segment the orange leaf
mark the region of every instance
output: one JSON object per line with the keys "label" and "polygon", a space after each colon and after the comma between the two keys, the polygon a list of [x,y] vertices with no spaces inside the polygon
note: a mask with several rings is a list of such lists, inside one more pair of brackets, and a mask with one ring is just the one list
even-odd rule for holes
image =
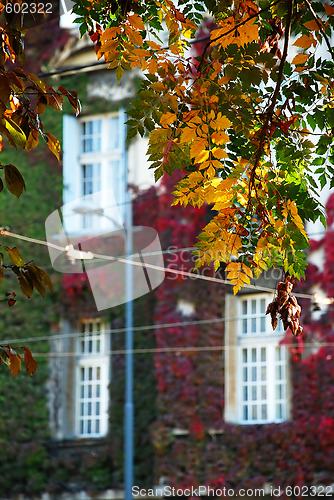
{"label": "orange leaf", "polygon": [[196,134],[196,130],[190,127],[184,127],[186,128],[182,129],[180,140],[180,143],[186,143],[190,142],[197,137]]}
{"label": "orange leaf", "polygon": [[7,353],[10,360],[10,364],[8,365],[9,369],[11,372],[13,377],[15,378],[18,373],[20,372],[21,368],[21,359],[19,355],[13,352],[12,352],[11,348],[9,348]]}
{"label": "orange leaf", "polygon": [[128,15],[128,20],[133,27],[141,31],[145,29],[144,23],[143,22],[141,18],[137,14],[133,14],[129,16]]}
{"label": "orange leaf", "polygon": [[304,49],[308,49],[312,44],[316,44],[316,42],[312,34],[308,35],[310,36],[304,35],[303,35],[296,40],[293,45]]}
{"label": "orange leaf", "polygon": [[301,65],[305,63],[310,55],[311,54],[297,54],[290,63],[297,65]]}
{"label": "orange leaf", "polygon": [[58,161],[60,160],[59,154],[60,150],[60,146],[59,142],[55,136],[54,136],[50,133],[46,132],[45,134],[48,138],[47,144],[51,152],[57,157]]}
{"label": "orange leaf", "polygon": [[26,370],[29,374],[31,376],[34,374],[37,368],[37,363],[33,357],[30,350],[28,348],[24,347],[23,346],[24,352],[24,361],[26,366]]}
{"label": "orange leaf", "polygon": [[166,128],[171,124],[177,119],[177,117],[175,113],[167,112],[161,116],[160,123],[162,126],[162,127]]}
{"label": "orange leaf", "polygon": [[318,24],[314,19],[311,21],[309,21],[304,24],[304,25],[308,30],[313,31],[318,31],[320,29]]}
{"label": "orange leaf", "polygon": [[334,15],[334,7],[332,5],[325,3],[324,5],[326,13],[329,16]]}
{"label": "orange leaf", "polygon": [[143,42],[143,40],[141,36],[138,32],[139,31],[134,30],[129,27],[128,29],[126,26],[125,31],[125,32],[130,42],[137,46],[142,46]]}

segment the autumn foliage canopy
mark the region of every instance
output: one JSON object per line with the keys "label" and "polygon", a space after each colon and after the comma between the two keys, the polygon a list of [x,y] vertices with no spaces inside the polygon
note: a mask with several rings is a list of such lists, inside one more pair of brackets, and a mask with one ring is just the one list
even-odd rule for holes
{"label": "autumn foliage canopy", "polygon": [[216,268],[223,262],[227,263],[227,276],[234,285],[234,293],[270,267],[281,266],[291,277],[304,277],[308,239],[304,225],[306,221],[325,220],[323,210],[318,200],[319,191],[327,184],[333,188],[334,158],[333,138],[334,118],[334,93],[332,36],[334,24],[334,8],[330,3],[305,0],[268,1],[230,0],[194,2],[184,0],[93,2],[87,0],[74,3],[81,34],[88,32],[95,45],[97,57],[106,61],[120,81],[125,71],[137,68],[143,72],[141,87],[128,112],[128,138],[149,133],[149,156],[156,179],[177,169],[187,172],[174,191],[174,204],[201,206],[206,202],[212,206],[214,214],[199,236],[197,266],[213,261]]}

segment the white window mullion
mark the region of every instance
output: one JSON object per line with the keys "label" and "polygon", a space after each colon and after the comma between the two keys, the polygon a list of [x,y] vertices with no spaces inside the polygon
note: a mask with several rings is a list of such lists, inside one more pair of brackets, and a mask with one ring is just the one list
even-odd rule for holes
{"label": "white window mullion", "polygon": [[109,366],[108,345],[105,324],[98,320],[88,320],[82,322],[81,329],[81,335],[78,339],[77,343],[78,349],[77,374],[76,421],[77,437],[101,437],[107,434],[108,428],[108,404]]}
{"label": "white window mullion", "polygon": [[266,305],[270,295],[258,294],[241,297],[239,306],[238,353],[238,369],[237,378],[238,382],[239,422],[244,424],[278,422],[284,420],[287,416],[287,377],[286,360],[284,347],[278,345],[280,335],[271,331],[270,318],[265,316]]}

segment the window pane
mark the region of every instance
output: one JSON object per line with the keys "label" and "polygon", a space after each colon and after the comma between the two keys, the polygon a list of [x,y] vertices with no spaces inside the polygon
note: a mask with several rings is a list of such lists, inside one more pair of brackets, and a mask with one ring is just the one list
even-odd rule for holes
{"label": "window pane", "polygon": [[251,303],[251,308],[252,314],[256,314],[256,300],[252,300]]}
{"label": "window pane", "polygon": [[[77,417],[78,433],[83,437],[99,437],[107,427],[107,415],[103,408],[104,400],[101,399],[106,397],[106,388],[109,381],[104,379],[109,372],[106,357],[101,357],[104,351],[106,343],[106,332],[105,325],[98,320],[89,320],[81,323],[79,329],[84,338],[78,338],[78,354],[82,356],[78,358],[78,363],[84,363],[78,371],[79,384],[77,395],[79,399],[77,409],[78,414]],[[103,412],[103,420],[100,419]],[[101,361],[104,365],[100,365]],[[103,366],[107,369],[102,368]]]}
{"label": "window pane", "polygon": [[253,386],[252,389],[252,395],[251,399],[254,401],[258,400],[257,399],[257,390],[256,386]]}
{"label": "window pane", "polygon": [[279,419],[283,419],[283,405],[280,403],[279,402],[276,406],[276,418]]}
{"label": "window pane", "polygon": [[261,405],[261,417],[264,421],[265,420],[268,418],[267,415],[267,406],[265,405]]}
{"label": "window pane", "polygon": [[87,121],[83,123],[82,136],[82,150],[84,153],[95,152],[101,151],[101,141],[102,119],[94,120]]}
{"label": "window pane", "polygon": [[252,326],[251,329],[252,333],[256,333],[257,331],[257,323],[256,318],[252,318],[252,323],[251,321]]}
{"label": "window pane", "polygon": [[267,389],[265,385],[262,385],[261,390],[261,399],[263,400],[267,399]]}
{"label": "window pane", "polygon": [[121,130],[121,125],[119,116],[114,116],[109,119],[109,130],[110,128],[109,137],[110,141],[109,142],[109,149],[120,149],[121,145],[121,140],[120,142],[121,136],[120,134]]}
{"label": "window pane", "polygon": [[245,300],[243,301],[242,302],[242,315],[247,315],[247,301]]}
{"label": "window pane", "polygon": [[261,369],[261,380],[264,381],[267,379],[267,371],[266,366],[262,366]]}
{"label": "window pane", "polygon": [[252,407],[252,420],[256,420],[257,418],[257,408],[254,404]]}
{"label": "window pane", "polygon": [[257,371],[256,367],[252,367],[252,372],[251,370],[252,376],[252,381],[254,381],[254,383],[257,379]]}

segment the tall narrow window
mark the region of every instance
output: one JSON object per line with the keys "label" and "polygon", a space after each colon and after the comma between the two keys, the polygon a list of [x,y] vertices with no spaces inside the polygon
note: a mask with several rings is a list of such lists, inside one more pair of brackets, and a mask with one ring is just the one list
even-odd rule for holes
{"label": "tall narrow window", "polygon": [[109,373],[108,339],[106,331],[106,324],[98,320],[86,320],[81,323],[81,334],[77,342],[78,355],[77,372],[77,433],[79,437],[102,437],[108,432],[108,395]]}
{"label": "tall narrow window", "polygon": [[239,413],[238,422],[248,424],[278,422],[286,420],[288,411],[287,376],[287,363],[285,347],[278,345],[284,331],[280,322],[276,331],[272,330],[269,317],[265,315],[266,306],[269,301],[268,296],[258,295],[243,296],[240,300],[238,322],[238,333],[237,338],[239,358],[237,375],[239,400]]}
{"label": "tall narrow window", "polygon": [[87,229],[97,231],[106,225],[106,219],[102,220],[104,212],[108,212],[108,198],[103,194],[103,190],[112,190],[117,203],[122,207],[125,199],[126,185],[126,165],[124,116],[122,112],[115,112],[96,117],[86,118],[80,122],[80,150],[79,159],[81,171],[80,176],[81,189],[78,198],[86,196],[90,198],[80,203],[77,219],[80,223],[80,229]]}

